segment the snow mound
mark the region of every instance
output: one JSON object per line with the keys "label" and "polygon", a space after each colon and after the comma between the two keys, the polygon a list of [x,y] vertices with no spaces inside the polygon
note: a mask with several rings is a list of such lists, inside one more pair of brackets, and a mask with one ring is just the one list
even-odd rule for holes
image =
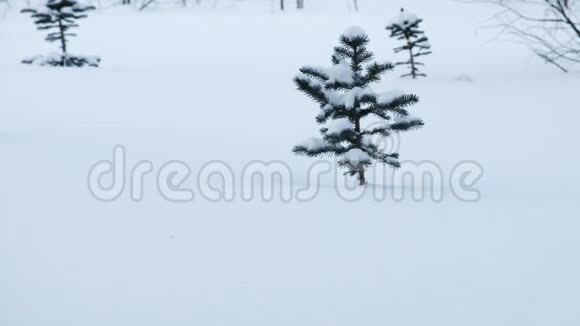
{"label": "snow mound", "polygon": [[455,78],[456,81],[463,82],[473,82],[473,80],[471,76],[467,74],[464,73],[459,75]]}
{"label": "snow mound", "polygon": [[23,62],[21,63],[42,66],[49,66],[72,67],[84,67],[82,66],[98,67],[101,60],[99,57],[93,56],[81,56],[69,54],[57,53],[53,53],[46,55],[39,55],[27,58],[21,61]]}

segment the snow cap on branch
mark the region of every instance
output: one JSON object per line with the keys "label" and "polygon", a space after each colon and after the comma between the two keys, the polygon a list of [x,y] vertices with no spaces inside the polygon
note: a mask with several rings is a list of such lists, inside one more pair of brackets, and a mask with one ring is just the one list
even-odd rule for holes
{"label": "snow cap on branch", "polygon": [[309,151],[315,152],[320,150],[328,146],[329,144],[324,140],[320,138],[312,137],[311,137],[301,143],[299,146],[306,148]]}
{"label": "snow cap on branch", "polygon": [[338,162],[342,164],[347,164],[353,166],[358,166],[362,164],[366,165],[371,163],[371,159],[368,153],[358,148],[352,148],[341,156]]}
{"label": "snow cap on branch", "polygon": [[339,135],[345,131],[351,131],[355,129],[354,125],[349,119],[345,118],[338,118],[340,119],[335,119],[328,122],[326,126],[326,132],[325,130],[326,135]]}
{"label": "snow cap on branch", "polygon": [[361,27],[357,26],[350,26],[343,32],[342,36],[343,36],[348,39],[352,40],[358,38],[365,38],[369,36],[367,34]]}
{"label": "snow cap on branch", "polygon": [[416,23],[421,21],[421,19],[416,15],[412,13],[408,12],[403,9],[402,8],[400,14],[396,17],[390,20],[387,26],[396,25],[400,26],[402,28],[406,28],[409,26],[416,24]]}
{"label": "snow cap on branch", "polygon": [[94,6],[82,3],[77,0],[46,0],[33,7],[22,10],[22,12],[27,13],[35,13],[41,15],[45,15],[50,16],[54,19],[65,14],[81,13],[82,12],[96,9]]}

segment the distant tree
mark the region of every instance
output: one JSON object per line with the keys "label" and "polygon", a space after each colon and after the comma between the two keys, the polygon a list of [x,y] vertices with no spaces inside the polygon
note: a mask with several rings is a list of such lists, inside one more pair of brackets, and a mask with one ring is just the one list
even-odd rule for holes
{"label": "distant tree", "polygon": [[80,3],[76,0],[45,0],[45,3],[39,8],[30,8],[22,10],[22,13],[30,13],[38,30],[55,30],[48,33],[46,37],[46,41],[51,42],[59,42],[61,53],[53,54],[46,56],[37,56],[21,61],[26,64],[32,64],[56,66],[92,66],[97,67],[101,59],[97,57],[81,56],[75,56],[68,53],[68,43],[70,37],[77,36],[69,31],[79,26],[76,21],[87,17],[85,12],[96,9],[94,6],[86,5]]}
{"label": "distant tree", "polygon": [[[374,137],[388,137],[392,134],[420,128],[424,124],[421,119],[410,116],[406,108],[418,102],[417,96],[396,91],[384,92],[375,92],[369,85],[380,81],[382,75],[395,67],[390,63],[370,62],[374,55],[367,48],[370,39],[363,30],[357,27],[351,27],[340,36],[340,46],[335,47],[331,67],[326,68],[306,66],[300,69],[300,73],[294,80],[297,88],[320,106],[320,112],[316,118],[317,123],[326,125],[320,129],[321,138],[312,138],[292,148],[295,154],[313,157],[332,155],[338,157],[338,164],[347,170],[346,175],[357,176],[360,186],[366,183],[365,170],[374,162],[388,165],[395,168],[400,167],[399,154],[386,152],[372,141]],[[369,129],[362,128],[362,119],[372,116],[382,121],[382,125]]]}
{"label": "distant tree", "polygon": [[124,5],[130,5],[131,4],[131,0],[122,0],[121,4],[122,3]]}
{"label": "distant tree", "polygon": [[297,1],[296,5],[297,9],[304,9],[304,0],[297,0]]}
{"label": "distant tree", "polygon": [[280,0],[280,8],[283,12],[285,9],[285,5],[284,0]]}
{"label": "distant tree", "polygon": [[423,31],[419,29],[419,25],[423,20],[419,18],[415,15],[404,11],[402,8],[400,15],[392,21],[385,28],[391,32],[390,36],[399,40],[405,41],[404,45],[394,49],[395,53],[398,53],[402,51],[408,51],[409,55],[409,60],[404,62],[397,62],[396,65],[408,65],[410,68],[410,72],[406,74],[402,75],[402,77],[409,77],[416,78],[420,76],[426,77],[426,74],[420,72],[418,67],[424,64],[417,61],[416,57],[427,55],[432,53],[430,50],[431,46]]}

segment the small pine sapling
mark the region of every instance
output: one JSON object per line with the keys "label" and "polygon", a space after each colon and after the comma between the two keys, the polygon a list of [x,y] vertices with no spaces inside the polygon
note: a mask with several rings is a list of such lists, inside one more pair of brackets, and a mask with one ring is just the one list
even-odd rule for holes
{"label": "small pine sapling", "polygon": [[37,26],[37,30],[45,30],[49,32],[45,39],[47,42],[59,42],[61,52],[48,55],[40,55],[23,60],[22,63],[29,64],[70,67],[71,66],[81,67],[86,66],[98,67],[101,58],[90,56],[76,56],[68,53],[68,45],[70,37],[76,36],[76,34],[68,32],[73,28],[79,27],[75,20],[86,18],[85,12],[96,9],[94,6],[86,5],[80,3],[76,0],[45,0],[44,4],[38,8],[28,8],[21,11],[23,13],[29,13]]}
{"label": "small pine sapling", "polygon": [[408,51],[409,55],[409,60],[404,62],[397,62],[396,65],[408,65],[410,68],[410,72],[406,74],[402,75],[402,77],[409,77],[416,78],[420,76],[424,77],[428,76],[421,72],[417,67],[424,65],[415,58],[433,53],[430,50],[431,46],[428,39],[425,35],[424,31],[420,30],[419,26],[423,20],[419,18],[415,15],[404,11],[402,8],[400,15],[389,23],[385,28],[391,32],[390,36],[399,40],[405,41],[406,44],[393,50],[397,53],[403,51]]}
{"label": "small pine sapling", "polygon": [[[300,69],[300,73],[294,80],[298,90],[304,93],[321,107],[315,121],[323,126],[320,130],[322,138],[312,138],[292,148],[295,154],[316,157],[328,155],[337,157],[338,164],[347,170],[346,174],[357,177],[360,185],[366,184],[365,171],[374,161],[395,168],[400,167],[399,154],[387,152],[372,141],[374,137],[388,137],[392,134],[420,128],[424,124],[422,120],[410,116],[406,108],[418,102],[418,96],[411,94],[406,94],[400,91],[376,92],[369,86],[379,81],[384,73],[395,68],[391,63],[371,62],[374,55],[367,48],[370,39],[363,30],[357,27],[350,27],[340,37],[340,46],[335,47],[331,60],[333,65],[327,68],[306,66]],[[370,129],[362,128],[363,118],[378,118],[381,123]]]}

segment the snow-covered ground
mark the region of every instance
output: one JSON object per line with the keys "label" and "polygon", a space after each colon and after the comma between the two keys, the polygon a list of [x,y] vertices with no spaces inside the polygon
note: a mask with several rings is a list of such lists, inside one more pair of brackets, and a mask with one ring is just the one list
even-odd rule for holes
{"label": "snow-covered ground", "polygon": [[[99,69],[54,69],[19,65],[21,58],[52,51],[27,16],[9,12],[0,22],[0,326],[232,325],[388,325],[575,326],[580,324],[579,202],[580,164],[578,117],[580,73],[564,74],[538,61],[520,44],[493,42],[491,31],[476,29],[490,15],[486,8],[441,0],[376,1],[362,6],[359,15],[346,10],[346,5],[320,0],[303,12],[277,13],[268,2],[232,5],[211,9],[156,8],[140,13],[128,8],[110,8],[89,14],[71,44],[71,52],[103,58]],[[127,191],[116,201],[104,204],[91,196],[86,183],[90,167],[98,161],[110,159],[115,145],[125,146],[128,166],[149,159],[157,172],[163,163],[176,159],[187,163],[193,171],[185,184],[195,190],[197,171],[209,160],[227,161],[237,176],[247,162],[280,160],[291,168],[295,187],[303,186],[313,160],[292,155],[291,146],[316,133],[316,106],[296,90],[291,81],[302,65],[327,65],[340,33],[349,25],[359,25],[368,32],[377,60],[398,60],[384,25],[402,5],[421,16],[435,53],[424,59],[429,78],[417,81],[401,80],[402,68],[389,75],[377,88],[399,88],[418,94],[422,101],[410,110],[427,122],[423,129],[403,136],[400,150],[402,161],[432,161],[442,168],[445,186],[442,201],[375,200],[371,191],[352,203],[337,196],[332,178],[322,178],[320,193],[312,201],[243,201],[238,196],[231,202],[213,203],[197,194],[192,202],[173,204],[158,194],[152,177],[145,180],[143,202],[132,202]],[[464,160],[476,161],[485,171],[476,186],[482,196],[478,202],[461,202],[447,186],[453,166]],[[397,184],[407,191],[415,190],[408,184]]]}

